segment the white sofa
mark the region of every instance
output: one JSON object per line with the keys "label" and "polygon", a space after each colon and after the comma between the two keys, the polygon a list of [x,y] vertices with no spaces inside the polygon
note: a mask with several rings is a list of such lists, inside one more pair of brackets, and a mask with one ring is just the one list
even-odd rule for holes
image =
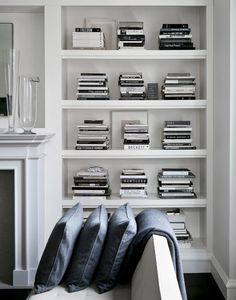
{"label": "white sofa", "polygon": [[63,287],[59,286],[45,293],[34,295],[30,295],[27,300],[104,300],[178,300],[182,300],[181,296],[171,257],[166,239],[161,236],[154,235],[147,243],[145,249],[132,278],[131,285],[124,285],[126,286],[119,285],[110,291],[103,294],[98,294],[93,286],[90,287],[81,291],[73,293],[68,293]]}

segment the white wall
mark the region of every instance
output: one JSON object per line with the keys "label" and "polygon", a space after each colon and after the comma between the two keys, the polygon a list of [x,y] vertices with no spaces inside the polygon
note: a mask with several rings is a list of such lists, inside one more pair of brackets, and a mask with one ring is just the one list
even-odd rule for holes
{"label": "white wall", "polygon": [[229,274],[229,174],[229,167],[230,124],[230,55],[230,37],[229,32],[230,24],[230,20],[229,16],[230,12],[230,0],[215,0],[214,5],[214,148],[214,158],[213,162],[214,168],[213,172],[214,176],[213,191],[213,252],[220,264],[227,274]]}
{"label": "white wall", "polygon": [[[0,22],[9,22],[14,24],[14,47],[20,50],[20,74],[24,75],[35,76],[39,76],[41,81],[39,86],[38,95],[38,116],[36,124],[36,127],[44,127],[45,121],[45,114],[44,103],[45,99],[44,92],[44,36],[44,17],[43,13],[1,13],[0,9]],[[7,128],[7,117],[0,117],[0,128]]]}

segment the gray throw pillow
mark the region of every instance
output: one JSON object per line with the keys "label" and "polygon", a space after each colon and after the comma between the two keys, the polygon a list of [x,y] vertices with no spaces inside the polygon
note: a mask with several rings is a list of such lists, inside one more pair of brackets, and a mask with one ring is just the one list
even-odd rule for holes
{"label": "gray throw pillow", "polygon": [[83,222],[83,210],[82,206],[78,203],[67,211],[62,217],[56,224],[50,236],[43,253],[37,269],[34,286],[34,290],[36,294],[42,293],[47,291],[53,288],[59,284],[62,279],[71,257],[74,245],[77,238],[80,232]]}
{"label": "gray throw pillow", "polygon": [[92,281],[95,271],[99,261],[107,231],[108,219],[107,213],[105,208],[102,204],[92,212],[86,221],[82,230],[75,244],[72,256],[68,267],[65,274],[63,281],[69,293],[77,291],[84,289],[90,285]]}
{"label": "gray throw pillow", "polygon": [[109,220],[107,236],[105,241],[104,250],[99,265],[95,280],[96,287],[98,288],[99,293],[103,293],[110,290],[117,284],[119,271],[127,250],[135,235],[137,230],[136,222],[132,211],[129,205],[125,204],[116,209]]}

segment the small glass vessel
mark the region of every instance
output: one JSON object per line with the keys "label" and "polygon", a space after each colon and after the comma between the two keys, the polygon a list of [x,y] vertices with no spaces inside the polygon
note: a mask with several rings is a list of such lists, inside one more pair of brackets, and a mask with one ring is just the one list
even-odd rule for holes
{"label": "small glass vessel", "polygon": [[6,50],[2,50],[1,56],[3,59],[4,70],[5,76],[6,98],[7,109],[8,123],[8,132],[6,133],[16,133],[16,123],[17,113],[18,91],[18,82],[19,66],[20,54],[19,50],[13,49],[4,49]]}
{"label": "small glass vessel", "polygon": [[18,87],[19,93],[18,91],[19,99],[19,111],[18,109],[19,117],[19,122],[24,134],[33,134],[32,130],[34,127],[36,122],[37,116],[37,89],[39,81],[39,77],[38,77],[19,76]]}

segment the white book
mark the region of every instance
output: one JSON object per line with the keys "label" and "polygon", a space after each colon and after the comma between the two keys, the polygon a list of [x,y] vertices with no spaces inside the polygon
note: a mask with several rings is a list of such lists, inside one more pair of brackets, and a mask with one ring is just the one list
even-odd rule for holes
{"label": "white book", "polygon": [[132,29],[134,30],[128,29],[118,29],[117,32],[118,35],[120,35],[124,33],[125,31],[125,35],[142,35],[144,34],[144,30],[142,29],[136,29],[138,30]]}
{"label": "white book", "polygon": [[192,139],[163,139],[162,142],[165,143],[171,144],[174,143],[192,143]]}
{"label": "white book", "polygon": [[98,201],[102,201],[107,200],[107,197],[105,196],[73,196],[73,200],[77,200],[80,201],[85,200]]}
{"label": "white book", "polygon": [[129,145],[125,144],[124,146],[124,150],[148,150],[150,149],[150,145]]}

